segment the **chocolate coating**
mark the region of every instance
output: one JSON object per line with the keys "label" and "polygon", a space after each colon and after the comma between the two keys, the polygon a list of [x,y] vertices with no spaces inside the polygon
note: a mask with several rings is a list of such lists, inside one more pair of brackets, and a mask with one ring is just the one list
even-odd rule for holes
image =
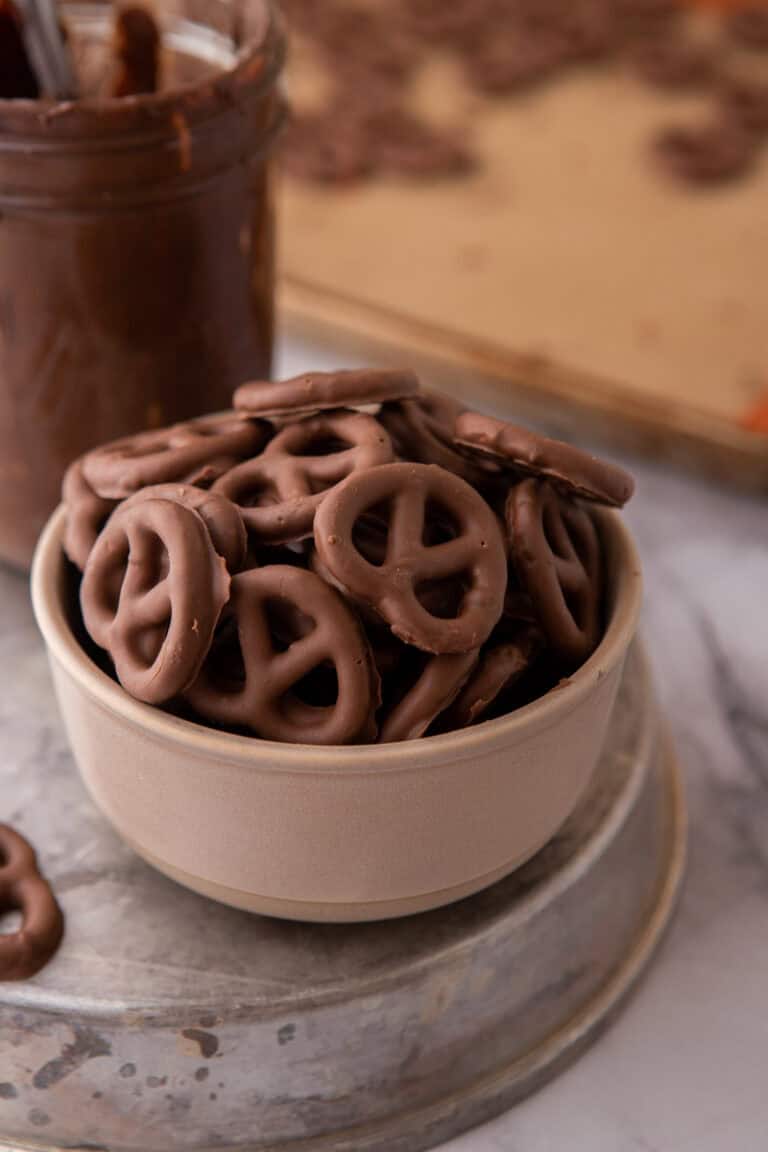
{"label": "chocolate coating", "polygon": [[19,911],[22,917],[21,927],[15,932],[0,935],[0,981],[21,980],[35,975],[55,953],[62,939],[64,928],[63,915],[50,887],[39,871],[35,852],[27,840],[7,825],[0,824],[0,913]]}
{"label": "chocolate coating", "polygon": [[493,466],[484,461],[473,461],[457,451],[453,441],[455,423],[459,415],[465,411],[464,407],[449,397],[436,392],[420,392],[417,396],[383,405],[378,418],[390,433],[399,455],[408,460],[438,465],[466,480],[474,486],[485,482]]}
{"label": "chocolate coating", "polygon": [[639,42],[633,54],[633,59],[636,69],[647,82],[658,87],[678,90],[700,87],[712,80],[715,74],[715,55],[709,47],[674,35],[652,36]]}
{"label": "chocolate coating", "polygon": [[245,525],[238,509],[230,500],[218,493],[190,485],[177,483],[154,485],[140,490],[123,502],[123,509],[146,500],[158,499],[174,501],[195,511],[205,523],[215,550],[225,560],[229,573],[236,573],[245,563],[248,543]]}
{"label": "chocolate coating", "polygon": [[757,157],[757,142],[754,134],[746,129],[742,120],[726,112],[701,125],[673,127],[661,130],[653,144],[657,161],[671,174],[692,184],[711,185],[739,179],[749,171]]}
{"label": "chocolate coating", "polygon": [[[495,515],[482,498],[463,480],[434,465],[395,463],[350,476],[324,499],[315,517],[314,538],[319,559],[334,581],[355,599],[374,608],[400,639],[430,653],[466,652],[482,645],[501,615],[506,581],[505,547]],[[385,562],[378,566],[367,561],[354,543],[355,524],[367,511],[386,503],[388,507],[388,541]],[[462,575],[466,581],[466,589],[457,616],[448,619],[430,613],[418,599],[418,586],[428,581],[451,581]],[[428,501],[439,506],[455,526],[455,538],[436,544],[423,544]]]}
{"label": "chocolate coating", "polygon": [[[602,633],[603,579],[601,545],[591,514],[571,496],[578,492],[605,503],[621,503],[633,488],[626,473],[570,447],[466,410],[437,393],[386,401],[377,415],[339,407],[304,417],[286,406],[279,430],[236,412],[106,445],[72,467],[66,483],[68,549],[86,567],[80,590],[84,623],[93,640],[110,653],[120,682],[133,695],[150,703],[167,703],[213,724],[283,742],[327,744],[386,742],[452,730],[518,707],[546,692],[593,651]],[[362,393],[350,374],[320,374],[319,403]],[[84,470],[88,462],[105,490],[137,489],[120,502],[96,493]],[[147,478],[171,472],[195,478],[148,484]],[[271,387],[296,402],[295,382]]]}
{"label": "chocolate coating", "polygon": [[331,372],[311,372],[280,382],[255,381],[241,385],[234,394],[234,407],[248,415],[273,418],[292,418],[330,409],[366,405],[413,395],[419,390],[418,376],[409,370],[379,369],[356,369]]}
{"label": "chocolate coating", "polygon": [[728,78],[722,82],[720,90],[720,103],[726,118],[737,122],[749,132],[761,137],[768,133],[768,83],[740,78]]}
{"label": "chocolate coating", "polygon": [[249,530],[257,541],[276,543],[294,542],[312,536],[315,512],[329,490],[349,474],[393,461],[393,449],[387,432],[375,419],[362,413],[337,411],[308,418],[286,426],[271,442],[263,454],[230,470],[214,484],[213,490],[236,503]]}
{"label": "chocolate coating", "polygon": [[441,729],[448,730],[461,729],[479,721],[500,695],[513,687],[528,672],[542,645],[541,631],[535,626],[521,625],[515,635],[484,647],[471,674],[453,702],[441,718]]}
{"label": "chocolate coating", "polygon": [[83,474],[82,461],[77,459],[66,471],[62,485],[62,500],[68,512],[64,540],[64,550],[71,562],[82,571],[101,530],[116,505],[116,501],[100,497],[95,493]]}
{"label": "chocolate coating", "polygon": [[586,509],[560,496],[550,484],[533,479],[521,481],[510,493],[507,505],[507,516],[512,545],[512,556],[517,574],[536,609],[539,622],[552,648],[573,666],[588,658],[599,642],[602,627],[601,612],[603,585],[602,562],[599,538],[593,521]]}
{"label": "chocolate coating", "polygon": [[727,27],[732,38],[741,45],[750,49],[760,51],[768,51],[768,10],[762,2],[743,4],[735,8],[728,16]]}
{"label": "chocolate coating", "polygon": [[[235,630],[223,632],[219,650],[216,646],[185,698],[200,715],[219,724],[245,726],[263,738],[295,743],[338,744],[369,741],[375,734],[374,712],[379,702],[379,681],[370,647],[358,621],[339,595],[313,573],[299,568],[276,565],[243,573],[233,578],[231,601],[226,613],[226,623],[234,622]],[[314,704],[297,693],[302,680],[326,666],[333,666],[337,687],[332,703]],[[233,676],[232,644],[238,647],[242,674]],[[307,627],[296,628],[295,619],[307,619]],[[282,628],[294,629],[294,636],[286,638]]]}
{"label": "chocolate coating", "polygon": [[198,513],[174,500],[147,499],[119,508],[111,517],[89,556],[81,587],[81,604],[84,622],[93,640],[110,653],[120,683],[137,699],[158,705],[182,693],[194,680],[209,649],[221,611],[229,596],[230,579],[223,559],[215,551],[206,524]]}
{"label": "chocolate coating", "polygon": [[470,675],[477,662],[478,650],[471,650],[465,653],[445,654],[428,657],[416,681],[381,720],[378,743],[415,739],[423,735],[437,716],[450,705]]}
{"label": "chocolate coating", "polygon": [[455,440],[464,447],[496,460],[519,472],[546,478],[560,491],[612,506],[623,506],[630,498],[634,490],[634,481],[629,473],[617,466],[591,456],[569,444],[544,437],[524,428],[475,412],[467,411],[456,417]]}
{"label": "chocolate coating", "polygon": [[156,21],[148,9],[138,5],[126,5],[118,10],[115,23],[114,46],[117,67],[110,95],[117,98],[155,92],[159,85],[160,35]]}
{"label": "chocolate coating", "polygon": [[[0,249],[0,298],[3,302],[3,357],[0,396],[0,558],[21,566],[29,563],[38,533],[55,507],[67,465],[96,444],[226,407],[237,382],[270,371],[273,317],[273,204],[268,156],[283,104],[275,83],[283,50],[278,21],[268,17],[263,0],[253,0],[255,40],[244,44],[232,67],[212,67],[207,11],[198,8],[195,26],[162,45],[171,82],[183,75],[184,85],[122,100],[92,99],[47,105],[21,100],[0,101],[0,133],[4,170],[0,193],[3,239]],[[66,16],[75,48],[107,46],[109,4],[94,12],[95,24],[76,4]]]}
{"label": "chocolate coating", "polygon": [[95,492],[104,498],[121,499],[146,486],[163,483],[211,481],[232,466],[233,462],[253,455],[262,447],[268,436],[267,426],[258,422],[244,421],[233,413],[225,413],[175,425],[170,428],[153,430],[106,444],[86,454],[82,459],[83,473]]}

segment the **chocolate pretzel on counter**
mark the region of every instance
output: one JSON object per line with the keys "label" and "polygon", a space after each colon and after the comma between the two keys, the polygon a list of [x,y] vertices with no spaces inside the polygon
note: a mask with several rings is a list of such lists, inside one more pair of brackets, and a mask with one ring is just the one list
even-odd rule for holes
{"label": "chocolate pretzel on counter", "polygon": [[0,913],[21,912],[22,924],[16,931],[0,935],[0,981],[21,980],[35,975],[49,960],[57,950],[64,932],[64,918],[50,886],[39,870],[35,851],[26,839],[8,825],[0,824]]}

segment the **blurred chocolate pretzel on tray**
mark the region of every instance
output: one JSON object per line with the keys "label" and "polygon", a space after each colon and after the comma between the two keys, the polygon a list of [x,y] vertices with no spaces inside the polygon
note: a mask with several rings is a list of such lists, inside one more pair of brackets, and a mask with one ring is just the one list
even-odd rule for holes
{"label": "blurred chocolate pretzel on tray", "polygon": [[[748,173],[765,141],[768,85],[747,75],[742,54],[768,52],[768,9],[761,3],[740,4],[687,0],[454,0],[394,0],[390,3],[362,3],[358,0],[283,0],[289,26],[299,45],[294,73],[299,105],[286,141],[286,166],[298,178],[343,183],[392,172],[411,177],[459,176],[483,161],[464,125],[443,131],[411,107],[413,83],[436,50],[451,59],[470,88],[488,97],[503,99],[528,93],[586,65],[617,64],[645,83],[673,95],[688,91],[705,93],[711,105],[710,116],[698,126],[661,128],[650,142],[660,162],[681,180],[708,183],[736,179]],[[307,61],[322,75],[321,92],[309,92],[307,112],[302,110],[302,65]],[[698,23],[690,14],[697,7],[707,13]]]}
{"label": "blurred chocolate pretzel on tray", "polygon": [[288,76],[295,115],[283,145],[287,178],[281,187],[282,311],[291,329],[363,358],[406,360],[458,396],[475,387],[498,410],[513,404],[524,417],[565,426],[760,489],[768,488],[768,349],[760,304],[768,288],[768,238],[763,228],[768,130],[768,9],[761,3],[671,0],[465,0],[460,3],[285,0],[292,43]]}

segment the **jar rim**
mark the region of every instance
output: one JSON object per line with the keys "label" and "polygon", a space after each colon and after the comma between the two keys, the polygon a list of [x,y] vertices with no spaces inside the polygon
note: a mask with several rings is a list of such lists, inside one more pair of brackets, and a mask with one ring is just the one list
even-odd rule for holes
{"label": "jar rim", "polygon": [[47,99],[0,99],[0,136],[70,137],[83,135],[107,137],[160,127],[180,113],[190,124],[206,119],[234,102],[252,103],[272,91],[281,71],[285,56],[285,38],[283,24],[273,0],[250,0],[263,10],[264,18],[259,35],[254,36],[235,52],[234,63],[199,80],[182,84],[157,92],[125,97],[102,97],[63,101]]}

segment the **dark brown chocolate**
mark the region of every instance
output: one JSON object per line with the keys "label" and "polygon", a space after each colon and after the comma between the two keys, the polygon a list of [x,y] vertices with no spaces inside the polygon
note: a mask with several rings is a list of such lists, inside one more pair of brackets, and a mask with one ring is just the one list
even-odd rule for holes
{"label": "dark brown chocolate", "polygon": [[233,412],[216,416],[204,417],[167,428],[149,431],[101,446],[86,454],[82,461],[82,472],[96,494],[109,499],[121,499],[148,485],[177,482],[182,483],[211,482],[237,462],[256,454],[268,438],[268,425],[255,421],[243,421]]}
{"label": "dark brown chocolate", "polygon": [[12,0],[0,0],[0,99],[19,99],[36,100],[40,94],[40,87],[26,48],[22,31],[22,17]]}
{"label": "dark brown chocolate", "polygon": [[634,488],[633,478],[623,469],[586,453],[569,444],[544,437],[522,427],[478,413],[467,411],[458,416],[455,425],[455,443],[481,456],[486,456],[518,472],[545,478],[563,492],[612,506],[623,506],[632,495]]}
{"label": "dark brown chocolate", "polygon": [[340,184],[353,183],[368,175],[374,168],[373,148],[364,121],[346,116],[340,122],[336,109],[332,108],[309,114],[297,114],[293,116],[286,132],[283,147],[283,166],[293,176],[303,180],[319,183]]}
{"label": "dark brown chocolate", "polygon": [[[216,645],[194,686],[187,692],[186,699],[201,716],[216,723],[243,726],[263,738],[294,743],[337,744],[369,741],[375,732],[374,714],[379,702],[379,682],[371,651],[358,620],[342,598],[315,574],[298,568],[277,565],[245,572],[233,578],[231,601],[225,619],[235,624],[221,641],[224,650],[236,648],[223,659]],[[336,675],[328,703],[318,703],[302,694],[302,682],[328,664]],[[276,622],[290,629],[290,618],[308,619],[310,625],[295,632],[290,643],[275,635]],[[292,614],[279,614],[279,605],[286,605]],[[233,679],[233,669],[240,667],[241,674]]]}
{"label": "dark brown chocolate", "polygon": [[153,93],[159,89],[160,49],[160,31],[154,18],[149,10],[137,5],[125,5],[118,9],[115,20],[114,49],[116,68],[111,94],[115,98]]}
{"label": "dark brown chocolate", "polygon": [[568,663],[575,666],[587,659],[599,642],[602,627],[601,610],[603,599],[603,566],[599,539],[594,523],[586,509],[559,495],[549,483],[528,478],[515,486],[508,496],[507,513],[513,561],[519,580],[533,603],[541,626],[552,648]]}
{"label": "dark brown chocolate", "polygon": [[241,385],[234,394],[234,407],[248,416],[292,419],[342,407],[363,406],[414,395],[418,390],[419,384],[416,374],[409,370],[391,369],[354,369],[332,372],[309,372],[288,380],[277,382],[256,381]]}
{"label": "dark brown chocolate", "polygon": [[727,27],[729,35],[739,44],[753,50],[768,51],[768,9],[765,2],[741,5],[727,15]]}
{"label": "dark brown chocolate", "polygon": [[709,84],[716,75],[716,54],[712,48],[675,35],[655,37],[640,41],[632,52],[631,59],[638,74],[649,83],[660,88],[675,90],[701,87]]}
{"label": "dark brown chocolate", "polygon": [[428,464],[436,464],[461,477],[474,486],[478,486],[487,481],[490,469],[486,461],[471,460],[457,451],[454,442],[454,430],[456,419],[466,409],[449,397],[435,392],[420,392],[416,397],[382,405],[378,419],[388,430],[399,455],[405,459]]}
{"label": "dark brown chocolate", "polygon": [[[409,100],[414,81],[435,51],[453,56],[472,89],[490,98],[503,97],[546,83],[584,62],[612,60],[629,67],[658,88],[715,90],[719,73],[726,69],[733,44],[761,51],[768,47],[768,10],[760,2],[718,12],[716,2],[711,5],[719,34],[705,44],[690,27],[682,0],[413,0],[361,8],[344,0],[326,0],[320,5],[302,0],[287,0],[289,23],[310,44],[326,73],[328,96],[322,106],[299,114],[285,141],[286,166],[298,178],[344,183],[389,173],[426,178],[459,176],[481,163],[473,148],[472,131],[465,124],[436,128]],[[684,182],[692,179],[685,165],[670,168]]]}
{"label": "dark brown chocolate", "polygon": [[[140,700],[190,709],[208,723],[274,740],[305,743],[385,742],[452,730],[520,706],[547,691],[591,653],[602,635],[603,577],[600,540],[592,517],[572,496],[618,504],[629,497],[633,483],[624,471],[570,447],[466,410],[441,394],[422,394],[384,403],[377,415],[337,407],[302,418],[305,406],[339,405],[341,395],[360,404],[417,380],[409,373],[319,373],[266,387],[265,405],[280,412],[278,430],[233,413],[105,446],[75,463],[67,475],[67,546],[74,560],[86,566],[81,586],[82,613],[90,637],[110,654],[120,682]],[[84,473],[87,464],[104,491],[133,490],[120,502],[97,495]],[[194,475],[196,482],[145,483],[169,472]]]}
{"label": "dark brown chocolate", "polygon": [[223,559],[216,553],[204,520],[197,512],[175,500],[153,498],[123,505],[112,515],[91,551],[84,573],[80,598],[84,622],[92,639],[111,655],[119,681],[133,697],[148,703],[162,704],[180,694],[194,681],[209,650],[222,609],[229,598],[230,579]]}
{"label": "dark brown chocolate", "polygon": [[476,665],[464,686],[441,717],[440,728],[446,731],[464,728],[480,721],[499,696],[511,690],[529,671],[542,646],[542,636],[538,626],[521,624],[513,634],[486,645],[482,650]]}
{"label": "dark brown chocolate", "polygon": [[249,530],[259,540],[274,543],[295,542],[312,536],[315,512],[329,490],[354,471],[363,470],[393,461],[392,445],[386,430],[370,416],[357,412],[330,412],[288,425],[272,440],[263,454],[232,469],[216,482],[213,489],[236,503]]}
{"label": "dark brown chocolate", "polygon": [[116,500],[103,498],[97,495],[83,474],[83,461],[79,459],[68,468],[62,483],[62,502],[66,509],[67,517],[64,541],[64,549],[70,561],[82,571],[101,530],[117,504]]}
{"label": "dark brown chocolate", "polygon": [[720,103],[728,122],[735,122],[748,132],[762,138],[768,134],[768,83],[742,78],[733,77],[723,80],[720,90]]}
{"label": "dark brown chocolate", "polygon": [[[318,557],[335,582],[356,600],[375,609],[400,639],[433,654],[464,652],[481,646],[501,616],[506,582],[506,554],[496,517],[482,498],[463,480],[434,465],[396,463],[352,475],[327,495],[315,515],[314,536]],[[387,552],[383,564],[370,564],[355,546],[354,531],[359,518],[378,506],[386,506],[388,522]],[[435,616],[419,601],[418,586],[428,581],[452,582],[459,574],[466,579],[466,587],[458,613],[450,618]],[[456,530],[450,539],[433,545],[423,543],[428,504],[438,505]]]}
{"label": "dark brown chocolate", "polygon": [[205,60],[166,44],[166,54],[182,66],[189,85],[122,100],[93,99],[49,106],[21,100],[0,101],[0,209],[4,236],[0,249],[0,326],[3,332],[0,416],[0,559],[26,566],[42,526],[56,505],[64,472],[71,461],[97,443],[228,407],[237,382],[270,371],[273,317],[273,206],[266,158],[281,115],[282,97],[275,85],[283,46],[276,22],[264,21],[264,40],[244,45],[235,66],[218,72]]}
{"label": "dark brown chocolate", "polygon": [[478,657],[478,650],[472,650],[466,653],[449,654],[428,656],[421,661],[422,666],[416,679],[381,719],[378,738],[379,744],[418,738],[423,735],[437,716],[449,706],[460,691],[475,667]]}
{"label": "dark brown chocolate", "polygon": [[8,825],[0,824],[0,913],[21,912],[22,922],[18,930],[0,935],[0,981],[22,980],[34,976],[51,958],[58,948],[64,933],[64,918],[50,886],[39,871],[36,855],[29,842]]}
{"label": "dark brown chocolate", "polygon": [[248,544],[246,528],[239,510],[232,502],[219,493],[190,485],[178,483],[153,485],[139,490],[123,502],[122,508],[126,509],[147,500],[167,500],[178,503],[196,512],[204,522],[215,551],[224,559],[228,571],[233,574],[242,568],[246,560]]}
{"label": "dark brown chocolate", "polygon": [[672,175],[694,185],[715,185],[740,179],[752,168],[757,156],[757,146],[754,134],[745,129],[742,120],[729,115],[720,115],[700,125],[688,127],[671,127],[660,132],[654,142],[654,151],[658,162]]}

